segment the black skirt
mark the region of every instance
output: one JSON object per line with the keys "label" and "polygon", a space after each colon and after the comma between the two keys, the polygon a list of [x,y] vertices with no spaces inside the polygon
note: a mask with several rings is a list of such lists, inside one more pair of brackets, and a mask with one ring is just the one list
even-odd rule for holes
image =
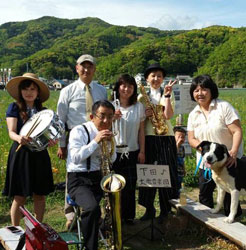
{"label": "black skirt", "polygon": [[[178,188],[177,183],[177,153],[175,137],[173,136],[145,136],[145,153],[146,155],[145,160],[145,164],[169,165],[169,169],[171,182],[171,188],[158,188],[163,191],[168,198],[168,199],[177,198],[178,192],[177,193]],[[154,197],[152,197],[155,193],[156,188],[140,187],[139,190],[139,204],[140,204],[146,207],[153,206],[153,201]]]}
{"label": "black skirt", "polygon": [[5,184],[3,192],[3,195],[7,196],[12,197],[17,195],[26,197],[31,196],[34,194],[39,195],[47,195],[54,191],[53,177],[50,158],[47,149],[39,152],[34,152],[30,151],[26,146],[22,146],[18,152],[15,152],[19,144],[16,142],[14,142],[11,147],[8,158],[7,166],[7,170]]}

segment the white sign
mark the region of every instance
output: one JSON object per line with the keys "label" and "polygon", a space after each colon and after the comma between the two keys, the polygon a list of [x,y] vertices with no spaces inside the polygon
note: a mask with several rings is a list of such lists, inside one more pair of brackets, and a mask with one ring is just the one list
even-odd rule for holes
{"label": "white sign", "polygon": [[137,164],[137,183],[139,187],[171,187],[170,174],[168,165],[157,165],[141,164]]}
{"label": "white sign", "polygon": [[191,112],[189,111],[192,111],[196,104],[196,102],[192,101],[189,93],[190,87],[191,84],[186,84],[178,85],[180,84],[176,84],[172,87],[175,98],[175,114],[187,114]]}

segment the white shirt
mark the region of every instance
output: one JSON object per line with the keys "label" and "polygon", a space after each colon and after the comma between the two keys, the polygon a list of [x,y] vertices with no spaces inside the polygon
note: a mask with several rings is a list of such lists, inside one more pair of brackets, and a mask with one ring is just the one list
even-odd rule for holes
{"label": "white shirt", "polygon": [[[125,140],[128,147],[128,151],[135,151],[139,149],[139,143],[138,139],[140,123],[145,120],[145,113],[143,104],[139,102],[137,102],[137,103],[126,108],[120,107],[120,110],[122,114],[122,116],[120,120],[121,124],[125,124],[125,126],[121,126],[121,128],[125,131],[119,131],[119,132],[115,137],[116,141],[116,145],[118,141],[124,139],[120,137],[125,136]],[[116,148],[117,152],[121,152],[121,150]]]}
{"label": "white shirt", "polygon": [[[87,172],[87,157],[91,157],[90,171],[96,171],[100,170],[101,162],[101,150],[100,145],[93,139],[97,136],[98,131],[93,122],[91,121],[84,123],[87,128],[90,136],[90,143],[87,145],[88,137],[83,125],[76,126],[71,130],[69,138],[68,150],[67,165],[66,163],[67,172]],[[111,162],[115,162],[116,156],[115,147],[113,156],[112,154]]]}
{"label": "white shirt", "polygon": [[[231,124],[236,120],[240,119],[239,115],[232,105],[227,102],[222,100],[217,99],[211,101],[209,109],[209,113],[207,118],[203,113],[199,105],[194,108],[189,115],[188,119],[187,130],[189,131],[193,131],[195,138],[202,142],[204,140],[223,144],[227,146],[228,150],[232,149],[233,138],[227,126]],[[242,142],[239,148],[237,157],[241,158],[243,154],[243,147]],[[197,150],[197,162],[200,158],[200,154]]]}
{"label": "white shirt", "polygon": [[[69,130],[77,125],[81,124],[87,121],[86,118],[86,111],[85,84],[79,79],[73,83],[69,85],[61,90],[57,106],[57,112],[60,120],[67,124]],[[107,99],[107,90],[101,85],[93,81],[90,84],[92,97],[94,102]],[[60,147],[66,147],[66,136],[64,135],[60,140]]]}
{"label": "white shirt", "polygon": [[155,89],[151,87],[150,88],[150,93],[149,95],[150,99],[153,104],[158,105],[160,103],[161,97],[161,92],[159,87],[159,89]]}

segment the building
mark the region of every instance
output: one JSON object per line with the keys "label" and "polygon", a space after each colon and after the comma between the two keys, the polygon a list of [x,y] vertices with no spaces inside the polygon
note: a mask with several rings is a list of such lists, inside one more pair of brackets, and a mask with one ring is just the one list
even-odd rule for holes
{"label": "building", "polygon": [[178,84],[191,83],[192,81],[192,77],[191,77],[188,75],[177,75],[176,77],[176,81],[177,79]]}
{"label": "building", "polygon": [[51,84],[54,88],[56,90],[60,90],[68,85],[70,83],[66,80],[62,80],[54,79],[51,83]]}

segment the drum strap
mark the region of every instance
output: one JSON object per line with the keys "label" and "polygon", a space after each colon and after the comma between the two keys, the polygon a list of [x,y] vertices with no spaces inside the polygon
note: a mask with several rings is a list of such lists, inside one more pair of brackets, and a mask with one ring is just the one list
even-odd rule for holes
{"label": "drum strap", "polygon": [[15,250],[22,250],[25,244],[25,233],[24,233],[20,236],[19,241],[17,247],[16,246]]}
{"label": "drum strap", "polygon": [[[91,163],[91,157],[88,157],[87,160],[87,171],[89,172],[90,171]],[[83,124],[82,124],[87,134],[88,138],[87,145],[90,143],[90,137],[87,127]]]}

